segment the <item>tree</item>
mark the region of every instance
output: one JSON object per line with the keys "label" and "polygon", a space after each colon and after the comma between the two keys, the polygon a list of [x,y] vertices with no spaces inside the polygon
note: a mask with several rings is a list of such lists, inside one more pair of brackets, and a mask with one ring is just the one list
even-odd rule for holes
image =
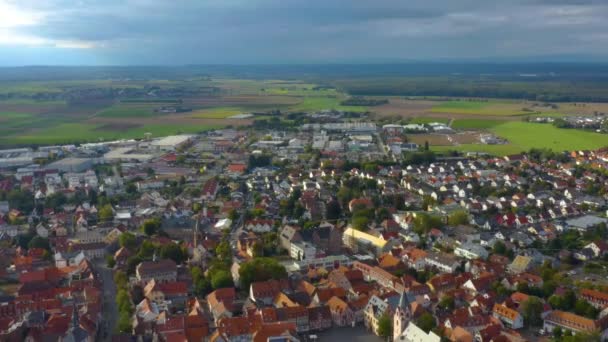
{"label": "tree", "polygon": [[131,333],[132,331],[132,319],[131,315],[127,312],[119,312],[119,316],[117,324],[117,328],[119,332],[126,333]]}
{"label": "tree", "polygon": [[215,249],[215,253],[218,259],[224,261],[231,261],[232,259],[232,252],[231,247],[228,241],[224,240],[218,244]]}
{"label": "tree", "polygon": [[448,224],[452,226],[463,225],[468,223],[469,221],[468,215],[466,211],[459,210],[452,213],[448,216]]}
{"label": "tree", "polygon": [[108,268],[113,268],[115,266],[116,262],[113,256],[111,255],[107,255],[106,258],[106,263]]}
{"label": "tree", "polygon": [[285,267],[277,262],[275,259],[262,257],[263,258],[255,258],[242,264],[239,270],[240,281],[243,288],[248,289],[252,282],[264,281],[272,279],[283,279],[287,278],[287,273]]}
{"label": "tree", "polygon": [[105,222],[111,221],[113,219],[114,215],[112,207],[110,204],[106,204],[99,209],[98,213],[98,217],[100,221]]}
{"label": "tree", "polygon": [[163,259],[170,259],[174,261],[178,265],[182,264],[187,258],[187,252],[174,242],[169,244],[163,245],[160,249],[160,257]]}
{"label": "tree", "polygon": [[454,297],[450,296],[443,296],[438,304],[438,306],[445,310],[453,311],[455,307],[455,302]]}
{"label": "tree", "polygon": [[506,245],[501,241],[496,241],[493,247],[493,253],[501,255],[505,255],[507,251]]}
{"label": "tree", "polygon": [[556,340],[560,340],[562,336],[562,331],[561,327],[558,326],[553,329],[553,335]]}
{"label": "tree", "polygon": [[55,210],[59,209],[62,206],[67,203],[67,198],[64,193],[60,192],[56,192],[47,196],[45,199],[45,207],[47,208],[51,208]]}
{"label": "tree", "polygon": [[364,216],[357,216],[352,219],[352,227],[357,230],[363,231],[367,230],[369,222],[369,218],[368,218]]}
{"label": "tree", "polygon": [[8,203],[9,201],[10,208],[14,208],[24,212],[28,213],[32,211],[34,207],[34,196],[30,191],[26,190],[13,190],[8,193],[7,197]]}
{"label": "tree", "polygon": [[258,257],[262,257],[264,254],[264,249],[263,245],[259,242],[255,242],[252,248],[252,255],[254,258]]}
{"label": "tree", "polygon": [[231,209],[228,214],[227,218],[234,222],[235,221],[239,218],[239,214],[238,213],[235,209]]}
{"label": "tree", "polygon": [[522,316],[523,314],[525,324],[529,326],[540,326],[542,323],[541,313],[543,312],[543,304],[538,298],[534,297],[530,297],[529,299],[522,303]]}
{"label": "tree", "polygon": [[214,273],[211,278],[211,285],[213,289],[225,288],[234,286],[233,280],[231,274],[228,270],[221,270],[214,272]]}
{"label": "tree", "polygon": [[436,327],[436,323],[435,319],[433,315],[427,312],[424,312],[416,321],[416,325],[421,329],[427,333],[429,332]]}
{"label": "tree", "polygon": [[340,205],[338,201],[336,200],[331,200],[326,206],[326,218],[329,220],[335,220],[339,219],[342,213]]}
{"label": "tree", "polygon": [[135,235],[129,232],[123,232],[119,237],[119,245],[130,250],[135,248],[137,243]]}
{"label": "tree", "polygon": [[151,236],[158,232],[159,228],[160,230],[161,223],[159,219],[147,219],[149,220],[145,220],[142,226],[142,230],[146,235]]}
{"label": "tree", "polygon": [[34,248],[39,248],[43,249],[50,250],[50,244],[48,239],[39,236],[35,236],[29,241],[28,246],[29,249]]}
{"label": "tree", "polygon": [[393,327],[392,325],[392,321],[390,317],[387,313],[384,313],[380,318],[378,322],[378,334],[380,337],[387,338],[392,336],[392,331]]}

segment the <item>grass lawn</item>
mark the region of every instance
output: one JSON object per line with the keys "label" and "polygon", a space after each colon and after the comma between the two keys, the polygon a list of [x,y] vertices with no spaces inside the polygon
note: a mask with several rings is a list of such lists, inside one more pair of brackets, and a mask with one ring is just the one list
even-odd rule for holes
{"label": "grass lawn", "polygon": [[503,121],[494,120],[474,119],[457,119],[453,121],[453,122],[451,127],[455,129],[488,129],[504,123]]}
{"label": "grass lawn", "polygon": [[289,107],[289,111],[309,111],[330,110],[332,109],[344,111],[359,112],[364,112],[368,110],[368,107],[362,106],[343,106],[339,103],[343,100],[338,97],[304,97],[300,103],[296,105]]}
{"label": "grass lawn", "polygon": [[530,114],[530,112],[523,111],[521,104],[513,102],[502,102],[490,100],[488,101],[451,101],[441,102],[432,107],[431,111],[438,113],[471,114],[469,115],[490,115],[505,116]]}

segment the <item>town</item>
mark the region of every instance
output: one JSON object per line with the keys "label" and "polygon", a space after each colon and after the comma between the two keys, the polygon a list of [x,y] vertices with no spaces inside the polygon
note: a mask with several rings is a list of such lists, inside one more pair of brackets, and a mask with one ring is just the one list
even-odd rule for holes
{"label": "town", "polygon": [[0,151],[0,298],[0,341],[344,341],[350,339],[370,341],[436,342],[553,340],[558,341],[600,341],[608,338],[608,149],[559,152],[539,149],[502,157],[479,154],[436,155],[427,144],[409,143],[408,136],[429,126],[379,123],[362,116],[353,122],[346,113],[319,112],[299,127],[245,127],[220,129],[199,133],[82,144],[18,148]]}

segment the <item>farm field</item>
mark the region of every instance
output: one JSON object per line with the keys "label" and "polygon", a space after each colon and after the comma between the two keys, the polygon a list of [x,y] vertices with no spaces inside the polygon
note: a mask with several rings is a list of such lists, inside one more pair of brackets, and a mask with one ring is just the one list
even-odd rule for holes
{"label": "farm field", "polygon": [[487,119],[457,119],[452,122],[451,128],[456,129],[468,129],[483,130],[492,128],[496,126],[504,123],[504,121]]}
{"label": "farm field", "polygon": [[[340,103],[350,97],[346,92],[322,82],[316,83],[310,81],[270,79],[266,80],[199,77],[180,81],[167,80],[119,79],[30,82],[0,82],[0,95],[6,95],[0,102],[0,146],[32,145],[67,142],[73,143],[118,138],[140,138],[146,131],[156,136],[231,126],[250,126],[254,119],[238,120],[230,117],[243,113],[258,113],[255,120],[263,119],[266,112],[279,110],[283,113],[310,112],[331,109],[358,112],[370,112],[374,118],[407,119],[413,123],[428,123],[433,122],[450,123],[454,129],[492,132],[509,140],[510,145],[489,147],[473,144],[472,133],[449,138],[439,135],[427,136],[436,146],[463,150],[470,147],[503,152],[508,150],[527,149],[531,146],[545,146],[557,149],[564,147],[563,141],[586,147],[603,146],[606,142],[605,136],[576,131],[553,131],[550,125],[529,129],[521,118],[540,114],[554,116],[573,115],[592,115],[598,112],[608,112],[608,103],[561,103],[551,104],[522,100],[473,99],[433,97],[369,96],[374,99],[388,99],[390,103],[377,106],[344,106]],[[40,93],[52,94],[98,88],[126,89],[140,95],[127,98],[107,96],[82,99],[70,97],[56,99],[52,96],[39,96]],[[173,105],[192,108],[192,112],[164,113],[155,111],[160,107]],[[541,145],[525,136],[536,138],[543,137]],[[159,95],[148,96],[151,89]],[[19,93],[23,97],[13,97]],[[188,96],[179,96],[180,92]]]}
{"label": "farm field", "polygon": [[573,129],[563,129],[557,128],[550,124],[545,124],[511,121],[490,125],[490,121],[465,121],[460,124],[461,126],[465,125],[469,128],[481,128],[491,132],[497,136],[508,140],[508,144],[496,145],[489,145],[478,143],[472,143],[464,141],[464,144],[455,144],[433,145],[432,149],[438,151],[444,151],[453,150],[465,152],[481,152],[502,155],[512,154],[530,150],[532,148],[547,148],[556,151],[567,151],[575,149],[597,149],[603,147],[608,146],[608,135],[586,131]]}
{"label": "farm field", "polygon": [[522,102],[503,102],[490,100],[486,101],[472,101],[464,100],[462,101],[451,101],[441,102],[432,107],[431,111],[437,113],[467,114],[472,115],[483,115],[502,116],[525,115],[530,113],[522,110]]}

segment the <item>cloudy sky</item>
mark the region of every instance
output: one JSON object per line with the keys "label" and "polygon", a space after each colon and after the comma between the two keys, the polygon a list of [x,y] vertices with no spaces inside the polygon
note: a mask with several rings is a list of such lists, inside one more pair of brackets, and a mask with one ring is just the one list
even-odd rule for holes
{"label": "cloudy sky", "polygon": [[73,65],[248,63],[289,63],[372,62],[441,59],[516,58],[539,56],[578,56],[584,58],[602,58],[608,55],[608,0],[602,0],[44,0],[0,0],[0,65]]}

